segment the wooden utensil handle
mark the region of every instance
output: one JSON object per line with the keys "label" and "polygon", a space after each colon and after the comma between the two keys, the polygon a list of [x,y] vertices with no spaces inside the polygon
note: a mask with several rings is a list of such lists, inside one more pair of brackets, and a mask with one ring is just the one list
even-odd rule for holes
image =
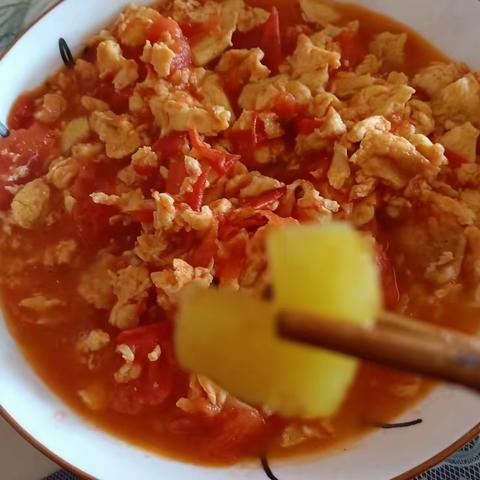
{"label": "wooden utensil handle", "polygon": [[278,331],[283,338],[300,342],[378,363],[391,367],[466,386],[480,391],[480,344],[478,340],[456,332],[428,326],[420,336],[411,322],[405,329],[382,325],[381,321],[374,328],[364,328],[354,324],[320,317],[314,314],[303,312],[281,311],[278,316]]}

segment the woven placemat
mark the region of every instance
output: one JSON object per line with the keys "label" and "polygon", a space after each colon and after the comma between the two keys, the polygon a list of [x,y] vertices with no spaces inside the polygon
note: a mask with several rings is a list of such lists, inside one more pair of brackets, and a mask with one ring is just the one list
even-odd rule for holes
{"label": "woven placemat", "polygon": [[[469,443],[458,452],[443,463],[419,476],[415,480],[480,480],[480,437]],[[43,480],[81,480],[76,476],[64,471],[60,471]],[[280,478],[277,480],[296,480],[294,479],[286,479]],[[367,479],[358,479],[361,480],[369,480]]]}

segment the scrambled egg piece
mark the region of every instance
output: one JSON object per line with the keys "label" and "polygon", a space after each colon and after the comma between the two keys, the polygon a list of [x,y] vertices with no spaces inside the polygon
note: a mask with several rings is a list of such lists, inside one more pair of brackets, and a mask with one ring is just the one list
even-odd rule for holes
{"label": "scrambled egg piece", "polygon": [[169,48],[169,46],[162,42],[157,42],[152,45],[149,40],[145,45],[141,59],[144,63],[151,64],[154,68],[159,78],[163,78],[169,76],[171,72],[171,67],[175,54],[173,50]]}
{"label": "scrambled egg piece", "polygon": [[237,196],[241,198],[248,198],[257,197],[262,194],[269,191],[282,187],[282,183],[275,179],[261,174],[256,171],[243,174],[236,175],[227,182],[225,188],[225,194],[228,196]]}
{"label": "scrambled egg piece", "polygon": [[93,130],[105,144],[106,148],[106,153],[109,158],[116,159],[120,159],[132,154],[143,144],[142,140],[134,125],[131,121],[128,115],[117,115],[110,111],[102,112],[96,111],[91,114],[90,121],[90,125]]}
{"label": "scrambled egg piece", "polygon": [[346,137],[350,142],[361,142],[369,132],[374,130],[386,132],[391,130],[391,124],[385,117],[377,115],[378,116],[374,116],[368,117],[360,121],[355,123],[348,133]]}
{"label": "scrambled egg piece", "polygon": [[327,174],[328,180],[331,186],[339,191],[342,188],[346,180],[350,177],[351,171],[349,163],[348,151],[346,146],[340,142],[336,142],[334,148],[334,153],[330,167]]}
{"label": "scrambled egg piece", "polygon": [[300,6],[302,10],[302,14],[305,21],[317,24],[323,26],[333,23],[339,20],[341,16],[334,8],[326,4],[321,0],[300,0]]}
{"label": "scrambled egg piece", "polygon": [[129,266],[124,269],[118,271],[112,280],[114,293],[117,298],[117,302],[112,308],[109,319],[110,324],[120,329],[127,329],[132,328],[138,325],[140,318],[140,311],[142,303],[148,297],[148,291],[152,285],[149,271],[144,267]]}
{"label": "scrambled egg piece", "polygon": [[199,93],[202,97],[202,103],[206,106],[212,109],[219,107],[230,113],[230,120],[229,122],[235,118],[235,114],[229,98],[223,89],[221,77],[217,74],[212,72],[206,72],[202,77],[198,84]]}
{"label": "scrambled egg piece", "polygon": [[82,96],[81,103],[84,109],[85,108],[88,112],[92,112],[96,110],[100,111],[104,111],[109,110],[109,106],[108,103],[102,100],[98,99],[94,97],[88,96],[84,95],[86,96]]}
{"label": "scrambled egg piece", "polygon": [[91,131],[88,119],[85,117],[78,117],[68,122],[64,128],[62,133],[61,140],[62,152],[65,153],[69,151],[76,145],[87,140],[91,133]]}
{"label": "scrambled egg piece", "polygon": [[264,57],[264,52],[258,48],[252,49],[233,49],[229,50],[223,54],[216,67],[216,71],[220,73],[233,73],[239,76],[237,78],[245,78],[248,82],[252,81],[255,82],[267,78],[270,74],[269,69],[261,63]]}
{"label": "scrambled egg piece", "polygon": [[180,409],[189,414],[203,414],[211,417],[221,412],[226,403],[228,398],[228,394],[209,379],[201,375],[190,374],[188,398],[180,398],[175,405]]}
{"label": "scrambled egg piece", "polygon": [[369,73],[359,75],[352,72],[339,72],[335,77],[332,87],[333,93],[340,99],[347,99],[358,93],[367,87],[369,87],[377,83],[379,81]]}
{"label": "scrambled egg piece", "polygon": [[416,88],[418,88],[427,93],[431,98],[435,98],[444,88],[460,79],[466,71],[464,66],[451,63],[433,62],[433,63],[419,71],[412,79],[412,85]]}
{"label": "scrambled egg piece", "polygon": [[146,146],[138,149],[132,156],[131,164],[137,171],[144,172],[148,172],[156,169],[159,163],[157,154],[153,151],[151,147]]}
{"label": "scrambled egg piece", "polygon": [[480,131],[469,122],[466,122],[465,124],[457,126],[443,135],[438,141],[446,148],[459,155],[469,162],[473,163],[476,161],[477,151],[477,144]]}
{"label": "scrambled egg piece", "polygon": [[379,115],[386,117],[403,110],[416,91],[412,87],[405,85],[399,85],[389,84],[387,85],[374,85],[363,89],[355,95],[351,102],[353,105],[347,115],[354,118]]}
{"label": "scrambled egg piece", "polygon": [[176,90],[164,94],[153,97],[150,101],[150,107],[157,124],[161,129],[163,136],[175,130],[181,132],[192,128],[205,135],[214,135],[229,128],[232,117],[232,113],[223,106],[219,105],[208,106],[203,104],[186,91]]}
{"label": "scrambled egg piece", "polygon": [[85,272],[82,276],[77,290],[81,297],[88,303],[100,310],[109,310],[115,302],[115,300],[111,278],[111,272],[118,270],[118,264],[117,259],[113,255],[102,252],[95,261]]}
{"label": "scrambled egg piece", "polygon": [[172,309],[178,302],[178,298],[181,292],[187,285],[194,284],[207,288],[211,284],[213,277],[208,269],[199,267],[195,268],[181,259],[174,259],[172,267],[158,272],[151,273],[151,279],[157,290],[157,303],[163,308],[168,311]]}
{"label": "scrambled egg piece", "polygon": [[147,37],[148,31],[152,26],[160,17],[159,12],[151,8],[139,6],[132,4],[127,7],[125,12],[121,14],[115,25],[116,32],[121,44],[130,47],[140,47],[144,45]]}
{"label": "scrambled egg piece", "polygon": [[429,205],[441,214],[447,214],[456,219],[459,224],[463,226],[474,225],[476,217],[475,213],[470,207],[460,200],[451,196],[433,190],[431,186],[423,179],[419,179],[411,184],[405,193],[406,196],[414,198]]}
{"label": "scrambled egg piece", "polygon": [[358,75],[364,75],[368,74],[375,75],[379,73],[381,69],[383,64],[382,60],[378,58],[372,54],[367,54],[361,63],[356,67],[355,72]]}
{"label": "scrambled egg piece", "polygon": [[72,158],[59,158],[50,165],[47,177],[48,182],[60,190],[64,190],[70,186],[77,176],[80,168],[79,162]]}
{"label": "scrambled egg piece", "polygon": [[49,248],[45,251],[43,263],[47,266],[58,266],[67,265],[71,264],[78,250],[78,244],[76,240],[70,239],[72,240],[62,240],[57,244]]}
{"label": "scrambled egg piece", "polygon": [[21,300],[18,305],[23,308],[30,310],[37,313],[44,313],[51,310],[65,305],[64,301],[54,298],[47,298],[42,295],[36,295],[31,297]]}
{"label": "scrambled egg piece", "polygon": [[413,123],[417,132],[425,135],[429,135],[434,132],[435,128],[435,120],[433,116],[433,112],[431,107],[429,103],[414,98],[408,102],[407,107],[408,112],[406,112],[410,119],[411,123]]}
{"label": "scrambled egg piece", "polygon": [[76,347],[79,352],[83,354],[86,354],[98,352],[105,348],[110,342],[110,335],[106,332],[100,329],[94,329],[88,332],[85,332],[82,334],[77,342]]}
{"label": "scrambled egg piece", "polygon": [[283,74],[246,85],[239,98],[238,103],[242,109],[259,111],[270,110],[274,108],[280,97],[288,95],[300,106],[306,106],[311,101],[312,97],[310,90],[307,86],[296,80],[290,80],[288,75]]}
{"label": "scrambled egg piece", "polygon": [[476,126],[480,126],[480,85],[477,77],[473,74],[468,74],[443,88],[432,101],[432,108],[436,121],[448,128],[470,121]]}
{"label": "scrambled egg piece", "polygon": [[120,46],[116,41],[108,39],[100,43],[97,48],[97,64],[100,74],[100,78],[105,79],[113,76],[113,84],[117,90],[121,90],[133,84],[137,81],[139,76],[137,63],[133,60],[129,60],[124,57]]}
{"label": "scrambled egg piece", "polygon": [[65,99],[61,94],[55,93],[51,94],[49,93],[44,95],[42,105],[40,110],[35,113],[35,118],[41,122],[46,124],[53,123],[60,118],[67,108],[67,103]]}
{"label": "scrambled egg piece", "polygon": [[241,9],[239,16],[237,25],[237,29],[241,32],[246,32],[251,30],[265,23],[269,19],[270,15],[268,11],[261,8],[256,7],[252,7],[246,6],[242,11]]}
{"label": "scrambled egg piece", "polygon": [[309,114],[313,117],[319,118],[323,118],[327,113],[331,106],[332,107],[339,111],[343,109],[343,104],[333,93],[324,91],[316,94],[308,107]]}
{"label": "scrambled egg piece", "polygon": [[396,68],[401,67],[405,61],[405,48],[407,43],[408,37],[407,33],[395,34],[388,32],[384,32],[377,35],[370,45],[370,50],[375,56],[383,61],[385,65]]}
{"label": "scrambled egg piece", "polygon": [[410,179],[417,175],[422,175],[430,179],[435,178],[439,171],[439,167],[433,164],[415,148],[415,146],[406,139],[387,132],[383,132],[376,130],[370,130],[362,140],[360,148],[351,158],[351,162],[358,165],[362,169],[366,175],[377,178],[387,185],[395,189],[400,189],[405,187]]}
{"label": "scrambled egg piece", "polygon": [[13,221],[22,228],[31,229],[38,223],[44,221],[44,217],[50,198],[50,189],[47,183],[41,177],[28,183],[22,188],[18,192],[13,199],[11,207]]}
{"label": "scrambled egg piece", "polygon": [[282,72],[289,71],[292,77],[308,87],[315,93],[321,91],[325,86],[329,78],[329,69],[336,69],[340,67],[340,53],[332,51],[316,46],[307,35],[301,34],[298,39],[296,50],[287,60],[286,66],[282,68]]}
{"label": "scrambled egg piece", "polygon": [[307,222],[319,222],[331,219],[333,214],[337,213],[340,209],[340,205],[335,201],[323,197],[310,181],[303,180],[298,180],[287,186],[286,205],[290,204],[291,209],[296,211],[296,215],[299,220]]}
{"label": "scrambled egg piece", "polygon": [[347,132],[347,128],[338,112],[331,106],[321,126],[315,129],[313,133],[306,135],[297,135],[296,152],[301,154],[308,151],[317,150],[322,150],[328,147],[333,139],[341,136]]}
{"label": "scrambled egg piece", "polygon": [[[221,55],[226,49],[232,45],[232,36],[236,29],[240,14],[244,8],[243,0],[225,0],[219,7],[219,23],[216,27],[201,39],[192,44],[192,54],[194,62],[197,66],[203,66],[209,63],[213,60]],[[207,8],[208,3],[202,8]]]}

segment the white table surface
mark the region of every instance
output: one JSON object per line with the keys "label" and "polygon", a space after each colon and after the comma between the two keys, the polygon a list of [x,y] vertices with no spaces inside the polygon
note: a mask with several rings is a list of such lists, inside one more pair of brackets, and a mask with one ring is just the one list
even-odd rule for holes
{"label": "white table surface", "polygon": [[40,480],[59,469],[59,467],[50,461],[29,444],[18,434],[2,419],[0,419],[0,480]]}

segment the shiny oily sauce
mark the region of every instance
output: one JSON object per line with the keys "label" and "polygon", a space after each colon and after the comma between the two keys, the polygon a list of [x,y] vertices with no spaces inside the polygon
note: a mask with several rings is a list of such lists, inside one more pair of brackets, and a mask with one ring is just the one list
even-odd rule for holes
{"label": "shiny oily sauce", "polygon": [[[137,62],[138,78],[117,88],[111,82],[121,64],[99,66],[98,47],[108,36],[91,41],[74,70],[65,69],[37,91],[23,95],[14,106],[9,120],[12,136],[0,141],[1,206],[4,229],[1,239],[1,292],[9,329],[36,372],[69,406],[103,429],[147,449],[197,463],[228,464],[246,457],[317,452],[396,418],[430,389],[427,383],[415,377],[364,363],[337,417],[313,422],[285,418],[229,400],[224,404],[210,397],[203,383],[181,371],[175,361],[171,338],[175,311],[161,282],[163,273],[141,290],[122,301],[121,283],[136,282],[125,274],[165,271],[177,257],[205,272],[213,260],[216,268],[209,282],[240,285],[255,292],[264,289],[259,275],[249,283],[244,272],[253,262],[251,245],[259,229],[285,220],[316,221],[322,215],[348,220],[375,238],[387,307],[429,321],[466,331],[476,330],[479,308],[472,299],[476,274],[461,266],[463,258],[473,254],[474,220],[465,222],[454,208],[439,203],[433,193],[457,199],[450,191],[465,188],[457,173],[469,161],[454,150],[447,150],[444,164],[429,157],[430,146],[416,147],[425,157],[417,167],[407,167],[392,182],[360,163],[352,166],[343,182],[332,181],[334,146],[346,132],[324,136],[320,146],[294,149],[299,136],[311,136],[329,120],[312,113],[292,94],[284,95],[271,109],[282,129],[282,153],[276,160],[259,161],[255,151],[264,146],[271,155],[274,142],[266,129],[228,127],[235,133],[201,131],[201,125],[161,134],[156,112],[131,105],[136,83],[156,73],[151,64],[141,59],[142,47],[123,44],[123,61]],[[389,71],[404,71],[410,79],[432,61],[447,61],[444,56],[404,25],[354,5],[335,5],[340,17],[336,24],[343,27],[353,20],[360,20],[358,33],[348,27],[333,36],[342,54],[343,64],[331,69],[324,89],[331,90],[343,72],[353,72],[365,58],[369,45],[380,32],[408,33],[404,62],[391,69],[388,59],[372,76],[385,79]],[[265,63],[274,74],[282,60],[294,51],[299,32],[293,25],[305,25],[298,2],[260,0],[248,3],[272,12],[267,22],[233,35],[234,48],[265,48]],[[214,229],[182,228],[162,238],[157,230],[161,208],[152,200],[151,191],[166,192],[192,216],[208,205],[225,196],[232,200],[234,212],[216,216]],[[146,34],[153,44],[168,30],[175,59],[169,75],[191,67],[190,48],[208,34],[195,22],[168,23],[162,16]],[[114,119],[130,110],[144,137],[131,149],[119,155],[111,145],[103,111],[110,110]],[[239,176],[256,170],[270,179],[272,187],[246,199],[232,186],[230,193],[217,194],[218,177],[232,178],[232,167]],[[308,208],[289,193],[289,185],[305,178],[323,196],[339,205],[322,211],[318,202]],[[204,176],[196,177],[193,190],[182,192],[181,186],[188,177],[182,156],[191,141]],[[71,120],[93,114],[100,124],[61,145],[60,137]],[[78,292],[83,276],[100,262],[111,274],[100,276],[92,289],[104,298],[89,300]],[[219,74],[238,118],[242,111],[238,96],[247,81],[225,72]],[[402,137],[409,122],[422,129],[402,107],[384,113],[394,134]],[[169,243],[159,258],[150,251],[142,257],[138,252],[140,238]],[[60,156],[76,162],[70,178],[54,177],[52,163]],[[427,163],[428,182],[433,185],[430,197],[416,195],[413,182]],[[50,171],[42,185],[31,188],[43,206],[39,213],[18,195]],[[139,207],[117,200],[136,188],[143,194]],[[91,331],[102,331],[98,346],[81,343]],[[444,126],[425,131],[425,137],[438,143]],[[216,134],[230,140],[230,155],[215,144]],[[143,145],[152,145],[149,161],[134,152]],[[89,197],[95,191],[118,196],[107,201]],[[419,87],[415,98],[428,104],[430,95]],[[344,93],[343,101],[355,109],[355,94]],[[50,105],[44,96],[52,92],[63,97]],[[133,352],[141,373],[135,372],[127,357]],[[143,99],[159,93],[148,87],[142,90]],[[301,30],[311,34],[322,28],[311,24]],[[12,168],[26,167],[24,173],[12,178]],[[349,131],[358,119],[355,112],[347,122]],[[274,19],[278,11],[281,47]],[[102,79],[88,64],[103,69]],[[102,102],[80,101],[82,96],[92,97]],[[213,17],[211,30],[218,27],[218,18]],[[359,144],[351,141],[350,156]],[[91,146],[86,154],[77,144]],[[360,195],[360,184],[371,191]],[[390,77],[389,85],[404,81]],[[214,69],[216,58],[205,68]],[[447,264],[451,270],[439,272]],[[228,161],[238,165],[226,168]]]}

